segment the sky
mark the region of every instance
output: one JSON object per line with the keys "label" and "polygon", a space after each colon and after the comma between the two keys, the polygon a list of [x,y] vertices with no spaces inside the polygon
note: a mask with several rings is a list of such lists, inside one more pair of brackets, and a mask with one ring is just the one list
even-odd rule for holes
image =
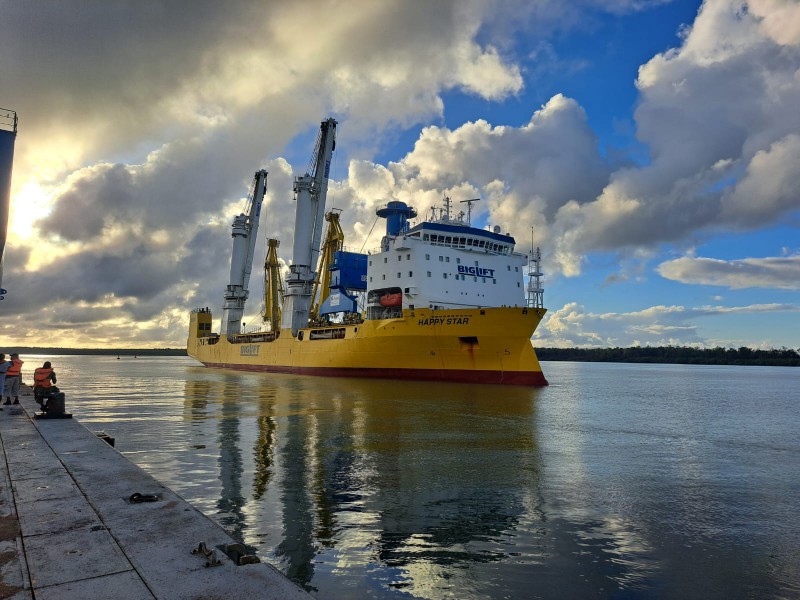
{"label": "sky", "polygon": [[795,0],[502,0],[391,0],[355,3],[333,0],[86,2],[0,1],[0,105],[19,115],[3,281],[8,293],[0,305],[0,350],[13,346],[109,347],[182,347],[185,343],[190,309],[209,305],[219,317],[229,270],[231,217],[241,212],[255,170],[267,168],[269,177],[245,323],[258,323],[265,236],[279,238],[282,261],[290,261],[294,212],[292,181],[307,169],[320,121],[332,116],[339,122],[327,206],[341,209],[347,248],[376,249],[381,238],[374,211],[392,199],[407,202],[422,214],[446,195],[456,201],[475,197],[472,223],[510,231],[524,253],[534,244],[542,248],[547,315],[534,336],[534,346],[587,347],[650,345],[800,348],[800,4]]}

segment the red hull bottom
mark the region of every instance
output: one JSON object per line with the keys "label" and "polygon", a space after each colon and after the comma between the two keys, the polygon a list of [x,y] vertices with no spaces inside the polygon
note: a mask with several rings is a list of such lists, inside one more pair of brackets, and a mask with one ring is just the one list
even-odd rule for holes
{"label": "red hull bottom", "polygon": [[513,372],[495,371],[410,369],[395,369],[391,368],[379,369],[339,368],[293,367],[266,365],[241,365],[205,362],[205,367],[224,368],[245,371],[286,373],[291,374],[333,377],[375,378],[472,383],[530,386],[542,387],[549,385],[542,372]]}

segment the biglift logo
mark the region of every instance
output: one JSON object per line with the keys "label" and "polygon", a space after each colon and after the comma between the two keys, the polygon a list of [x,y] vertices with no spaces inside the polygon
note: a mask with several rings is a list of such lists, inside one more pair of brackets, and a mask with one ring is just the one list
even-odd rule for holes
{"label": "biglift logo", "polygon": [[479,266],[474,266],[458,265],[458,272],[459,274],[493,278],[494,276],[495,269],[483,268]]}

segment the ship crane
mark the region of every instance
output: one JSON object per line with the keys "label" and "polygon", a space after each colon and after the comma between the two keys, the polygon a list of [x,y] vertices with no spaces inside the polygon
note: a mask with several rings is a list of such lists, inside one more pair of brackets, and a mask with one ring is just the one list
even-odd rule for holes
{"label": "ship crane", "polygon": [[298,331],[308,325],[314,284],[316,277],[316,264],[319,256],[331,159],[335,144],[336,121],[330,118],[321,123],[320,131],[315,151],[308,172],[295,180],[294,190],[296,198],[295,236],[293,246],[293,257],[289,273],[286,278],[286,288],[281,319],[281,329],[291,329],[292,336],[296,336]]}
{"label": "ship crane", "polygon": [[262,314],[262,320],[269,325],[269,331],[274,332],[278,334],[280,330],[281,314],[281,309],[284,298],[284,292],[281,278],[280,265],[277,250],[280,244],[279,240],[275,239],[267,239],[268,248],[264,268],[265,296],[264,301],[264,311]]}
{"label": "ship crane", "polygon": [[339,220],[341,209],[334,209],[324,216],[329,224],[320,259],[312,295],[313,302],[310,312],[309,317],[312,322],[318,320],[320,315],[320,309],[330,294],[331,274],[331,268],[335,262],[336,254],[343,249],[344,241],[344,235]]}
{"label": "ship crane", "polygon": [[247,288],[250,277],[262,203],[267,189],[267,171],[260,170],[255,173],[254,178],[248,198],[248,203],[244,213],[237,215],[234,219],[232,226],[233,249],[231,259],[230,279],[225,291],[220,332],[228,336],[240,334],[242,327],[242,320],[245,305],[249,292]]}

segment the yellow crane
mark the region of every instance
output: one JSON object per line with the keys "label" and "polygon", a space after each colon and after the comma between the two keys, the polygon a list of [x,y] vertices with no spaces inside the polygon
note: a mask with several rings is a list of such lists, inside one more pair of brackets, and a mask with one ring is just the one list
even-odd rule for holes
{"label": "yellow crane", "polygon": [[341,210],[335,209],[325,214],[325,219],[328,223],[328,228],[320,254],[320,259],[312,295],[312,304],[309,315],[311,323],[318,320],[320,307],[327,298],[330,292],[331,273],[330,268],[333,264],[335,253],[343,249],[344,235],[339,222]]}
{"label": "yellow crane", "polygon": [[262,315],[263,322],[269,322],[271,330],[276,333],[280,333],[281,313],[281,308],[283,301],[284,293],[280,268],[277,251],[280,243],[278,239],[268,239],[268,250],[264,265],[265,299],[264,313]]}

